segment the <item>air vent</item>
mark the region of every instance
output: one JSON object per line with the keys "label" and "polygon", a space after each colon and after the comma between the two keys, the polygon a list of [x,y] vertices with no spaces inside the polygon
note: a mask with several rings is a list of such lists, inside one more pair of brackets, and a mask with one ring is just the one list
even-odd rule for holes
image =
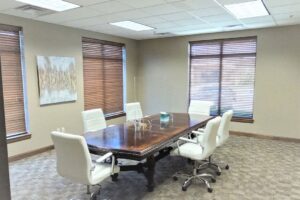
{"label": "air vent", "polygon": [[223,28],[225,29],[229,29],[242,28],[244,27],[243,24],[235,24],[231,25],[225,26]]}
{"label": "air vent", "polygon": [[23,5],[25,6],[21,6],[14,9],[20,11],[21,11],[25,13],[29,14],[33,16],[41,16],[51,14],[55,12],[55,11],[50,10],[35,6],[31,5]]}
{"label": "air vent", "polygon": [[170,32],[155,32],[152,34],[159,36],[173,36],[174,34]]}

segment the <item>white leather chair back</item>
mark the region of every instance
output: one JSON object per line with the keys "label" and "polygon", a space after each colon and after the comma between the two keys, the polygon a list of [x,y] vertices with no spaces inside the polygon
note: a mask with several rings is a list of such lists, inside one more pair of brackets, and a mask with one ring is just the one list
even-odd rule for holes
{"label": "white leather chair back", "polygon": [[229,135],[230,123],[233,115],[233,111],[232,110],[228,110],[230,111],[227,111],[223,114],[217,136],[217,146],[220,146],[228,139]]}
{"label": "white leather chair back", "polygon": [[82,116],[84,128],[84,132],[97,131],[103,129],[107,127],[106,121],[104,115],[104,114],[101,108],[97,109],[95,109],[87,110],[82,112]]}
{"label": "white leather chair back", "polygon": [[216,139],[221,120],[221,117],[217,117],[209,121],[206,126],[204,131],[202,143],[203,147],[203,155],[204,157],[208,157],[215,151],[216,147]]}
{"label": "white leather chair back", "polygon": [[141,106],[139,102],[135,102],[133,103],[127,103],[126,106],[126,120],[129,121],[137,119],[139,119],[143,118],[143,116]]}
{"label": "white leather chair back", "polygon": [[60,175],[73,181],[76,182],[89,185],[90,181],[90,175],[92,167],[92,162],[90,154],[85,140],[82,136],[65,133],[55,131],[51,133],[51,137],[53,141],[55,148],[57,159],[57,170]]}
{"label": "white leather chair back", "polygon": [[210,115],[210,111],[211,107],[213,104],[213,102],[208,101],[192,100],[191,99],[188,111],[189,114],[193,114],[204,115],[208,116]]}

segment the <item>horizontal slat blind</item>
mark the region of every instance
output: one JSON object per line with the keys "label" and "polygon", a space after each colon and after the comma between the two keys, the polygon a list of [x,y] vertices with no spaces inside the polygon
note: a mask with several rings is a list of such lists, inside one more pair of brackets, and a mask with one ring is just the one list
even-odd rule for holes
{"label": "horizontal slat blind", "polygon": [[190,99],[210,101],[214,102],[215,107],[211,110],[213,115],[219,115],[230,109],[234,109],[234,117],[253,119],[253,109],[254,87],[255,77],[256,55],[256,37],[252,37],[250,38],[245,38],[222,40],[199,42],[194,42],[190,44]]}
{"label": "horizontal slat blind", "polygon": [[123,49],[124,45],[121,44],[108,42],[94,39],[83,38],[82,42],[83,48],[84,81],[84,102],[85,110],[97,108],[102,108],[105,114],[109,115],[118,114],[123,112]]}
{"label": "horizontal slat blind", "polygon": [[19,31],[22,30],[17,27],[12,27],[4,25],[0,25],[0,51],[3,88],[4,104],[6,131],[7,135],[17,134],[26,132],[25,117],[24,105],[23,86],[23,80],[21,63],[20,42],[20,38]]}
{"label": "horizontal slat blind", "polygon": [[[214,105],[218,105],[219,103],[219,81],[220,83],[219,76],[220,70],[219,66],[220,62],[220,58],[200,58],[202,59],[196,58],[198,59],[192,59],[191,62],[191,73],[190,94],[190,98],[194,100],[197,100],[210,101],[214,103]],[[217,115],[218,112],[217,107],[214,106],[212,110],[211,109],[212,114]]]}

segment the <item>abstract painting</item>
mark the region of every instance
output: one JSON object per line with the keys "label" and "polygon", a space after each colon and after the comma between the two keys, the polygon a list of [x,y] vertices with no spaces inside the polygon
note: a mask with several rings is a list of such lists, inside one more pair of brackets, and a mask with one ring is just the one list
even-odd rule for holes
{"label": "abstract painting", "polygon": [[77,100],[77,93],[76,89],[77,85],[76,73],[75,62],[75,58],[69,57],[44,56],[43,56],[37,56],[38,76],[39,83],[40,105],[44,105],[51,104],[66,102],[75,101]]}

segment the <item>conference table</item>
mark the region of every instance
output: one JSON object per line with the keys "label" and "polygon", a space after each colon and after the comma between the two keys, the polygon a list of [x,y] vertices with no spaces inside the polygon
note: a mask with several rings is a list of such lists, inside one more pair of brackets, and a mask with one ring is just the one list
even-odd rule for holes
{"label": "conference table", "polygon": [[[177,141],[179,137],[183,136],[196,129],[205,126],[208,121],[214,117],[208,116],[183,113],[170,113],[170,120],[167,122],[160,122],[160,114],[148,116],[141,119],[140,123],[129,122],[108,127],[98,131],[85,133],[85,137],[90,153],[102,155],[107,152],[113,152],[117,164],[119,158],[140,161],[144,160],[147,162],[139,162],[135,165],[120,165],[120,171],[136,171],[144,174],[147,179],[147,183],[148,191],[153,191],[154,187],[154,183],[155,163],[169,154],[172,149],[171,145]],[[118,173],[111,177],[113,181],[117,180]]]}

